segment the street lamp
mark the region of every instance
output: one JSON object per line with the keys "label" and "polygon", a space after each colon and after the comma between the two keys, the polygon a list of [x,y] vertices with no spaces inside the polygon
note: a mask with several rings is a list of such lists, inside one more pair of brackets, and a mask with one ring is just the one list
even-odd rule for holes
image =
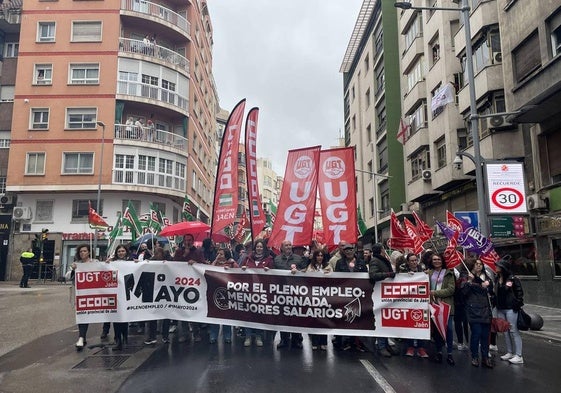
{"label": "street lamp", "polygon": [[[470,108],[469,119],[474,152],[473,157],[475,168],[476,187],[478,208],[480,231],[483,235],[489,235],[488,225],[485,206],[485,193],[483,181],[484,177],[483,170],[483,159],[480,152],[480,140],[479,136],[477,107],[473,64],[470,19],[470,8],[468,4],[468,0],[462,0],[460,8],[440,7],[415,7],[407,2],[398,2],[394,3],[394,7],[403,9],[452,11],[461,12],[463,17],[466,46],[466,71],[468,82],[468,87],[470,102]],[[454,160],[455,165],[458,163]],[[467,157],[466,153],[463,153]]]}
{"label": "street lamp", "polygon": [[[100,160],[99,171],[97,195],[96,208],[97,213],[100,214],[101,187],[102,181],[102,174],[104,154],[105,134],[105,124],[99,120],[97,123],[98,126],[102,127],[102,136],[101,143]],[[97,226],[94,233],[93,248],[93,254],[97,255],[98,230]]]}

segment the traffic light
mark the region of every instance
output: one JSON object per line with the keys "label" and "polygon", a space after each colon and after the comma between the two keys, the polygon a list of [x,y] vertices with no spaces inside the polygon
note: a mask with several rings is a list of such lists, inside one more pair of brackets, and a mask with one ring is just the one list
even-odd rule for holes
{"label": "traffic light", "polygon": [[48,234],[49,230],[46,228],[44,228],[43,230],[42,228],[41,241],[44,241],[48,239]]}

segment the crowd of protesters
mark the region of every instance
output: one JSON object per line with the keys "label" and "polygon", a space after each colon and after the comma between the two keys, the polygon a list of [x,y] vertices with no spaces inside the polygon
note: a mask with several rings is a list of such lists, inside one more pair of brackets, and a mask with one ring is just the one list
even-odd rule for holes
{"label": "crowd of protesters", "polygon": [[[201,247],[196,247],[193,235],[185,235],[177,250],[168,250],[165,245],[156,241],[152,244],[142,243],[130,251],[124,244],[117,247],[114,254],[107,259],[107,263],[139,263],[149,260],[170,260],[213,265],[229,269],[279,269],[297,272],[322,272],[327,275],[333,272],[368,272],[372,285],[400,274],[426,273],[430,286],[430,302],[435,303],[444,302],[450,306],[450,315],[442,335],[431,321],[431,340],[376,338],[375,348],[380,357],[400,356],[430,358],[435,362],[455,366],[454,351],[471,351],[471,365],[493,369],[491,351],[497,351],[497,333],[490,330],[493,316],[505,319],[511,324],[505,334],[505,352],[499,359],[515,364],[523,364],[521,337],[516,324],[518,312],[523,304],[523,290],[519,279],[513,274],[511,261],[508,255],[496,262],[496,273],[475,256],[468,256],[462,264],[452,269],[447,268],[445,255],[429,250],[420,255],[393,251],[389,257],[380,243],[364,247],[359,242],[355,245],[342,241],[332,252],[315,241],[308,247],[294,247],[289,240],[283,241],[277,254],[267,246],[267,240],[260,239],[244,245],[217,247],[211,239],[206,239]],[[275,333],[253,328],[240,328],[183,321],[172,321],[166,319],[160,322],[161,341],[164,345],[170,343],[170,333],[177,332],[178,342],[200,342],[207,337],[209,345],[216,344],[222,330],[222,338],[225,344],[232,344],[233,335],[242,336],[244,347],[272,345]],[[363,352],[368,350],[360,337],[335,336],[331,342],[335,350],[345,351],[352,350]],[[304,341],[301,333],[280,331],[280,341],[275,345],[278,350],[285,348],[302,349]],[[77,246],[75,260],[66,276],[71,279],[78,263],[93,262],[89,245]],[[126,323],[114,323],[114,349],[120,350],[127,343],[128,327]],[[320,334],[309,334],[312,350],[328,350],[328,336]],[[146,345],[157,345],[158,321],[149,321]],[[87,324],[80,324],[76,350],[82,350],[86,344]],[[110,324],[104,323],[101,339],[108,340]]]}

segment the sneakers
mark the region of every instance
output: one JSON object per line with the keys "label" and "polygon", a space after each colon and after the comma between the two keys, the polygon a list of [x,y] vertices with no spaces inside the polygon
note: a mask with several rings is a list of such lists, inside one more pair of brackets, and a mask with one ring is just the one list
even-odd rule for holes
{"label": "sneakers", "polygon": [[490,352],[491,351],[497,352],[498,350],[498,346],[496,345],[490,345],[489,348]]}
{"label": "sneakers", "polygon": [[261,336],[256,336],[255,339],[255,343],[257,347],[262,347],[263,345],[264,344]]}
{"label": "sneakers", "polygon": [[148,340],[144,341],[144,344],[147,345],[153,345],[157,343],[157,341],[158,340],[149,338]]}
{"label": "sneakers", "polygon": [[326,351],[327,349],[327,345],[320,345],[320,349]]}
{"label": "sneakers", "polygon": [[415,355],[415,351],[414,347],[409,347],[406,352],[405,355],[405,356],[412,357]]}
{"label": "sneakers", "polygon": [[217,340],[216,338],[210,338],[209,341],[210,344],[216,344]]}
{"label": "sneakers", "polygon": [[312,350],[317,350],[318,348],[318,346],[312,346]]}
{"label": "sneakers", "polygon": [[509,360],[515,356],[515,355],[511,353],[507,353],[505,354],[500,357],[502,361],[503,360],[507,361]]}
{"label": "sneakers", "polygon": [[461,343],[457,345],[457,350],[460,351],[465,351],[469,349],[467,345],[462,343]]}
{"label": "sneakers", "polygon": [[523,358],[524,357],[517,355],[515,355],[508,360],[508,361],[513,364],[522,364],[524,363]]}
{"label": "sneakers", "polygon": [[170,333],[174,333],[176,331],[177,327],[176,325],[171,325],[168,331]]}
{"label": "sneakers", "polygon": [[100,337],[101,340],[104,340],[108,338],[108,334],[109,333],[103,332]]}
{"label": "sneakers", "polygon": [[79,338],[75,345],[76,349],[79,351],[83,349],[85,342],[83,337],[79,337]]}
{"label": "sneakers", "polygon": [[251,345],[251,337],[246,337],[246,339],[244,341],[244,347],[250,347]]}
{"label": "sneakers", "polygon": [[425,349],[423,348],[418,348],[418,356],[422,358],[429,358],[429,356]]}

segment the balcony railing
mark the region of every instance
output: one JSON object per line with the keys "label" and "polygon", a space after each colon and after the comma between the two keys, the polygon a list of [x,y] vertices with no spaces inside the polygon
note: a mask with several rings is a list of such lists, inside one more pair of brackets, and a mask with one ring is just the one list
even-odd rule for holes
{"label": "balcony railing", "polygon": [[140,54],[170,63],[183,69],[187,72],[189,72],[189,60],[185,58],[185,57],[170,49],[162,46],[150,44],[145,44],[144,41],[124,38],[120,38],[119,45],[119,51],[136,54]]}
{"label": "balcony railing", "polygon": [[151,143],[164,147],[171,147],[187,152],[187,138],[170,132],[152,128],[150,127],[139,127],[134,125],[122,124],[115,124],[115,139],[118,139]]}
{"label": "balcony railing", "polygon": [[161,88],[161,87],[138,82],[124,81],[118,81],[118,89],[117,93],[119,94],[135,96],[147,99],[150,99],[159,101],[176,106],[185,111],[188,111],[188,97],[180,95],[176,92]]}
{"label": "balcony railing", "polygon": [[139,0],[121,0],[121,9],[145,14],[159,18],[183,30],[189,34],[190,32],[190,24],[186,18],[167,8],[151,2]]}

